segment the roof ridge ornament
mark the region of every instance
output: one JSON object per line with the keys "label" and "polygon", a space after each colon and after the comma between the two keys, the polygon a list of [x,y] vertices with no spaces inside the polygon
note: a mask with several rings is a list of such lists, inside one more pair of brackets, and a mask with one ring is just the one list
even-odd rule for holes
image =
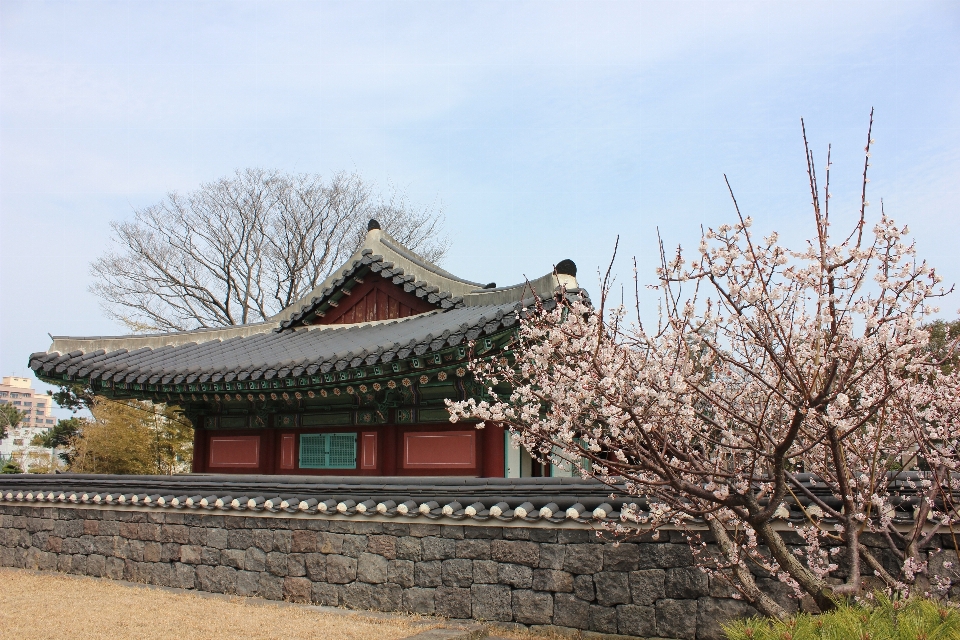
{"label": "roof ridge ornament", "polygon": [[381,226],[379,222],[375,219],[370,219],[367,228],[368,232],[374,230],[381,230]]}

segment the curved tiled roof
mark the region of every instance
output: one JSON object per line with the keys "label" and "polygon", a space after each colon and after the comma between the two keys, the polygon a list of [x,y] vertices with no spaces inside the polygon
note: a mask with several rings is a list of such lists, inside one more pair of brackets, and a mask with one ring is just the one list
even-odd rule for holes
{"label": "curved tiled roof", "polygon": [[[519,303],[482,307],[465,307],[422,314],[401,319],[348,325],[327,325],[275,332],[266,325],[261,333],[220,338],[216,332],[208,332],[206,341],[186,342],[172,340],[173,344],[159,345],[154,336],[109,338],[57,339],[49,352],[33,353],[28,364],[39,376],[61,378],[65,373],[69,378],[147,384],[170,384],[270,379],[330,372],[404,359],[467,343],[480,337],[494,334],[514,326],[527,307],[534,302],[532,298]],[[58,340],[70,346],[69,353],[58,350]],[[556,304],[552,298],[543,302],[549,308]]]}

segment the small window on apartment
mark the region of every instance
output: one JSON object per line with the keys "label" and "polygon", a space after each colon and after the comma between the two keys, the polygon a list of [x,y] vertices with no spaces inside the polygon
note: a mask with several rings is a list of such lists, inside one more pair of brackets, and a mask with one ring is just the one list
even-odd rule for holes
{"label": "small window on apartment", "polygon": [[299,468],[332,469],[356,469],[357,433],[326,433],[324,434],[300,434]]}
{"label": "small window on apartment", "polygon": [[32,406],[32,402],[30,401],[26,401],[22,404],[24,404],[24,406]]}
{"label": "small window on apartment", "polygon": [[43,408],[46,406],[45,403],[46,402],[37,402],[36,406],[39,408]]}
{"label": "small window on apartment", "polygon": [[48,419],[44,422],[49,425],[53,425],[54,424],[54,420],[52,419]]}
{"label": "small window on apartment", "polygon": [[16,400],[12,402],[15,405],[19,405],[23,404],[20,402],[22,401]]}
{"label": "small window on apartment", "polygon": [[0,397],[8,397],[9,393],[9,392],[4,391],[0,391]]}

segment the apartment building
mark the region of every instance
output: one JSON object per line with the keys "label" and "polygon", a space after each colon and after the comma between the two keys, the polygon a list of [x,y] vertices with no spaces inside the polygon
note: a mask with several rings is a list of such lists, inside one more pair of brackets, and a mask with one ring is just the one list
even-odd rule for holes
{"label": "apartment building", "polygon": [[27,377],[5,376],[0,383],[0,404],[11,404],[25,415],[17,427],[13,429],[7,428],[7,437],[0,441],[0,454],[5,460],[13,456],[24,470],[32,466],[45,463],[49,465],[50,454],[48,450],[30,446],[30,442],[34,436],[51,428],[57,423],[52,413],[53,398],[32,388],[32,379]]}

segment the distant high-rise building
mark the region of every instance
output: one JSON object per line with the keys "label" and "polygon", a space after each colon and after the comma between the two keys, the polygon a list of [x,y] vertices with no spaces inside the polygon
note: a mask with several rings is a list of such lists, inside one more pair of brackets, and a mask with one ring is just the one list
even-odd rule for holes
{"label": "distant high-rise building", "polygon": [[15,429],[7,428],[7,437],[0,441],[0,455],[5,459],[12,457],[25,471],[31,466],[42,464],[49,466],[50,452],[45,449],[31,446],[30,443],[34,436],[52,428],[57,422],[51,411],[53,402],[51,397],[32,388],[32,379],[24,377],[6,376],[0,383],[0,404],[11,404],[25,415]]}

